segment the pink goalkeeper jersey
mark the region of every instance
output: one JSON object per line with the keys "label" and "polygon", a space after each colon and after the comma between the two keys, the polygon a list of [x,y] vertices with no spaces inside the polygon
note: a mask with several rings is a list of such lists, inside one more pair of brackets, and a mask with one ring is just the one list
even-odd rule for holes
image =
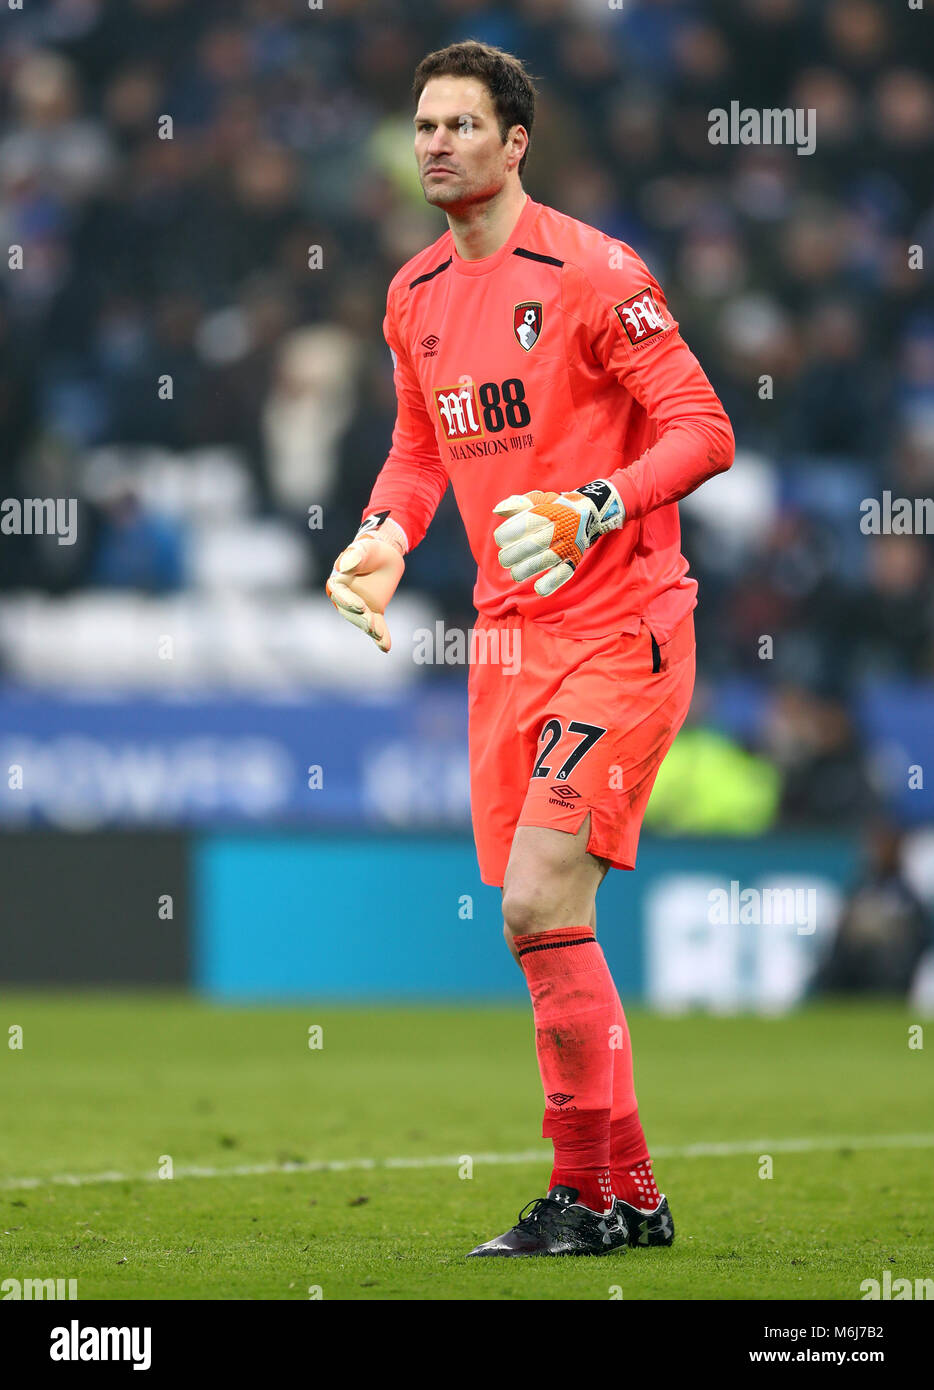
{"label": "pink goalkeeper jersey", "polygon": [[[405,530],[410,550],[421,541],[450,480],[478,569],[473,601],[490,618],[518,612],[571,638],[636,632],[643,618],[661,643],[695,605],[697,586],[680,551],[679,499],[733,462],[733,435],[727,416],[697,360],[682,339],[659,286],[632,248],[529,198],[507,242],[490,257],[467,262],[457,254],[450,231],[406,264],[390,284],[383,331],[393,356],[398,409],[391,450],[376,482],[363,517],[386,511]],[[535,489],[565,491],[597,478],[611,479],[622,497],[627,522],[588,549],[573,578],[546,599],[535,595],[532,579],[518,586],[498,563],[493,506],[509,495]]]}

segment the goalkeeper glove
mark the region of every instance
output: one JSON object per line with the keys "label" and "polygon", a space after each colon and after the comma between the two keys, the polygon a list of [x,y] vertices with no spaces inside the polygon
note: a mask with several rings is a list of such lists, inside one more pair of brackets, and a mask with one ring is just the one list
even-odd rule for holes
{"label": "goalkeeper glove", "polygon": [[535,491],[506,498],[493,509],[495,514],[508,518],[494,530],[494,538],[499,548],[499,563],[509,570],[515,583],[520,583],[538,574],[543,575],[534,585],[535,592],[544,597],[552,594],[572,576],[586,549],[602,534],[621,527],[625,518],[625,510],[616,488],[609,482],[599,479],[571,491],[562,493]]}
{"label": "goalkeeper glove", "polygon": [[382,651],[389,652],[391,645],[390,634],[383,614],[404,572],[404,533],[390,519],[383,523],[386,539],[372,535],[372,529],[361,530],[350,545],[338,555],[326,584],[326,592],[333,605],[342,616],[372,637]]}

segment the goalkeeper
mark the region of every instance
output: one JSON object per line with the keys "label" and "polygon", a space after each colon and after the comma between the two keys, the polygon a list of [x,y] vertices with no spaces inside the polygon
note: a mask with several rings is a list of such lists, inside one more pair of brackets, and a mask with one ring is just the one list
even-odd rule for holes
{"label": "goalkeeper", "polygon": [[515,57],[471,41],[426,56],[415,74],[415,153],[425,198],[447,214],[448,231],[404,266],[390,284],[383,330],[394,361],[397,416],[390,453],[376,481],[359,534],[337,559],[326,589],[339,612],[389,652],[386,609],[403,573],[405,554],[420,542],[450,481],[478,568],[474,597],[480,629],[511,629],[520,672],[482,659],[504,643],[477,641],[468,678],[472,818],[482,879],[503,889],[504,934],[529,986],[545,1105],[543,1132],[555,1144],[551,1181],[510,1230],[469,1252],[479,1257],[609,1253],[627,1245],[670,1245],[674,1230],[668,1201],[657,1186],[636,1103],[630,1035],[620,1000],[596,936],[596,892],[608,868],[634,870],[641,822],[657,771],[688,711],[696,671],[693,619],[697,588],[681,552],[677,501],[733,462],[733,434],[722,406],[678,329],[658,283],[633,249],[527,196],[521,185],[536,105],[532,83]]}

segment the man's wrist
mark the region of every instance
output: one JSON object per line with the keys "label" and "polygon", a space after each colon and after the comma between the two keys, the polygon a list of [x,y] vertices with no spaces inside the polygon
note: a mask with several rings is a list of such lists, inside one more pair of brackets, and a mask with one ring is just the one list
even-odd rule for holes
{"label": "man's wrist", "polygon": [[395,546],[404,557],[408,550],[408,541],[405,531],[390,515],[389,511],[377,511],[366,516],[360,526],[354,540],[364,537],[370,537],[387,542]]}
{"label": "man's wrist", "polygon": [[602,535],[609,531],[621,528],[626,518],[625,509],[616,487],[606,479],[596,479],[575,489],[592,503],[596,512],[592,526],[592,535]]}

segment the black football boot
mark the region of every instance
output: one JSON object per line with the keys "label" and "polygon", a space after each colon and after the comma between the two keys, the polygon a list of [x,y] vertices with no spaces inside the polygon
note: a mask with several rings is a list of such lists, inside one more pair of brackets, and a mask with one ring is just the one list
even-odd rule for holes
{"label": "black football boot", "polygon": [[628,1229],[628,1244],[634,1247],[659,1246],[670,1246],[673,1242],[675,1233],[673,1220],[666,1197],[662,1194],[656,1208],[649,1213],[615,1198],[614,1209]]}
{"label": "black football boot", "polygon": [[626,1249],[629,1239],[629,1231],[618,1201],[609,1213],[596,1212],[577,1202],[578,1190],[557,1185],[543,1198],[534,1199],[520,1213],[516,1225],[506,1233],[480,1245],[470,1252],[468,1257],[505,1256],[604,1255]]}

